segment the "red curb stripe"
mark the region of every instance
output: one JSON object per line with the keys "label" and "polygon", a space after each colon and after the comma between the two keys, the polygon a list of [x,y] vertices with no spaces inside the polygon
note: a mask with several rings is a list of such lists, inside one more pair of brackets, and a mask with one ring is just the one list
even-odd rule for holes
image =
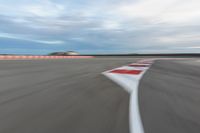
{"label": "red curb stripe", "polygon": [[143,71],[141,70],[131,70],[119,69],[115,69],[117,70],[113,70],[108,73],[112,73],[123,74],[130,74],[137,75],[141,73]]}

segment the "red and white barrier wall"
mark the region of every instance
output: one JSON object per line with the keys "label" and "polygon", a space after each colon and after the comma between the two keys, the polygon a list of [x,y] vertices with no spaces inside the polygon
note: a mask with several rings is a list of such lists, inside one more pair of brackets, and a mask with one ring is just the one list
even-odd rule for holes
{"label": "red and white barrier wall", "polygon": [[11,60],[26,59],[82,59],[91,58],[95,58],[92,56],[21,56],[7,55],[0,55],[0,60]]}

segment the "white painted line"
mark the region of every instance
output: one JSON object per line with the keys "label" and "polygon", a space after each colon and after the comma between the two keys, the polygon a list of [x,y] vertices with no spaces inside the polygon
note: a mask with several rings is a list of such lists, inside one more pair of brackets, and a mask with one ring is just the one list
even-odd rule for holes
{"label": "white painted line", "polygon": [[133,70],[145,70],[149,68],[147,67],[134,67],[126,66],[122,66],[124,67],[120,67],[120,69]]}
{"label": "white painted line", "polygon": [[[144,61],[145,62],[150,62],[150,65],[147,67],[136,67],[124,66],[114,69],[101,73],[104,75],[115,82],[122,87],[128,92],[130,93],[130,104],[129,108],[130,112],[129,117],[130,115],[130,132],[133,133],[144,133],[144,131],[142,121],[140,115],[139,107],[138,94],[138,88],[140,80],[144,74],[149,68],[153,62],[153,59],[150,60],[140,61],[137,63],[132,63],[135,64],[142,65]],[[122,73],[125,72],[124,71],[117,73],[113,73],[114,70],[129,70],[127,71],[136,70],[141,70],[142,72],[138,74],[132,74],[134,73],[127,74],[129,73]]]}

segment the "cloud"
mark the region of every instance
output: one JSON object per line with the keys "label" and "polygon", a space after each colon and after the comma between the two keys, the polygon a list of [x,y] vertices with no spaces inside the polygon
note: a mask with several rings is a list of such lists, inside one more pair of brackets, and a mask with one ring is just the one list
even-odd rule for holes
{"label": "cloud", "polygon": [[200,2],[197,0],[169,0],[165,1],[159,0],[138,0],[134,1],[130,0],[100,0],[87,0],[83,1],[77,0],[71,0],[67,1],[61,0],[20,0],[14,5],[12,0],[6,1],[0,0],[1,4],[0,5],[0,38],[6,38],[32,42],[30,45],[34,45],[36,43],[54,45],[59,49],[63,49],[70,48],[85,52],[94,51],[101,53],[107,52],[112,53],[120,52],[124,53],[133,52],[168,52],[176,52],[187,51],[191,52],[194,48],[198,46],[200,42],[200,35]]}
{"label": "cloud", "polygon": [[116,9],[117,12],[113,12],[116,13],[122,16],[122,17],[133,18],[141,19],[153,24],[162,23],[175,24],[179,23],[184,24],[192,23],[196,22],[197,23],[199,22],[200,12],[199,5],[200,7],[200,1],[198,0],[190,0],[192,1],[184,0],[169,0],[165,1],[157,0],[140,0],[136,2],[122,4],[117,6]]}
{"label": "cloud", "polygon": [[200,49],[200,46],[195,46],[191,47],[187,47],[187,48],[192,49]]}
{"label": "cloud", "polygon": [[22,36],[14,34],[4,33],[0,33],[0,38],[5,38],[12,39],[21,40],[33,42],[45,44],[57,44],[55,45],[60,44],[64,44],[65,42],[64,41],[56,40],[41,40],[33,39],[27,36]]}
{"label": "cloud", "polygon": [[59,4],[56,4],[46,0],[45,1],[41,1],[38,5],[37,3],[35,4],[21,6],[23,7],[21,9],[26,13],[30,15],[32,15],[40,17],[58,17],[62,14],[65,9],[65,7]]}
{"label": "cloud", "polygon": [[158,38],[158,41],[161,43],[167,43],[167,44],[171,43],[175,44],[173,43],[187,43],[196,42],[200,42],[200,33],[194,33],[188,34],[188,33],[186,34],[179,34],[164,36],[162,38],[162,36]]}
{"label": "cloud", "polygon": [[49,1],[51,0],[29,0],[25,1],[23,0],[19,0],[14,4],[13,5],[13,0],[7,1],[3,1],[1,0],[0,9],[1,13],[4,13],[2,14],[11,16],[20,17],[29,16],[50,17],[54,17],[58,16],[63,13],[63,11],[65,8],[66,7],[61,4],[59,4]]}

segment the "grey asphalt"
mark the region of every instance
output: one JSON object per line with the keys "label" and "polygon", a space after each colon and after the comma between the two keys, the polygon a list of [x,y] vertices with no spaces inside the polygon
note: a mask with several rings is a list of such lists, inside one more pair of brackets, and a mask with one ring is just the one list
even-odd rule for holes
{"label": "grey asphalt", "polygon": [[[135,58],[121,58],[116,58],[75,59],[43,60],[0,61],[0,133],[129,133],[129,94],[120,87],[102,75],[101,72],[139,60]],[[139,106],[145,133],[200,133],[200,59],[184,59],[186,60],[166,61],[156,61],[148,71],[144,74],[139,86]]]}
{"label": "grey asphalt", "polygon": [[187,59],[189,60],[165,61],[156,61],[152,66],[145,74],[140,83],[139,88],[139,100],[140,110],[144,128],[145,133],[200,133],[200,59]]}
{"label": "grey asphalt", "polygon": [[32,60],[12,61],[0,61],[0,133],[129,133],[129,94],[121,88],[101,74],[101,72],[117,67],[121,65],[128,64],[136,61],[138,59],[130,58],[119,58],[99,59],[78,59],[44,60],[38,60],[30,61]]}

